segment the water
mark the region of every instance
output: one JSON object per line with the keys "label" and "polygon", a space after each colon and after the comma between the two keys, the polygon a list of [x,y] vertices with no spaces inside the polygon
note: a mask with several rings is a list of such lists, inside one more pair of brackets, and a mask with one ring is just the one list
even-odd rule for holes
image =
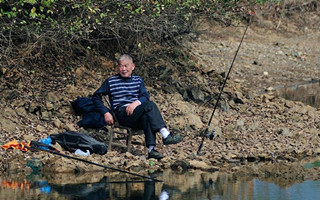
{"label": "water", "polygon": [[318,108],[320,108],[320,85],[318,80],[313,80],[311,81],[301,82],[294,84],[286,86],[282,86],[274,87],[276,89],[276,93],[281,97],[286,98],[284,99],[295,101],[299,101],[311,106]]}
{"label": "water", "polygon": [[191,171],[184,173],[177,173],[168,170],[162,173],[153,174],[153,177],[163,180],[163,182],[152,182],[119,173],[105,173],[101,172],[78,174],[49,174],[45,175],[37,173],[26,174],[18,173],[20,174],[1,175],[0,180],[1,184],[0,189],[0,199],[8,199],[12,200],[19,199],[86,199],[90,200],[101,199],[112,199],[127,200],[131,199],[144,200],[159,199],[163,200],[169,198],[169,199],[200,200],[210,199],[211,200],[231,200],[235,199],[248,200],[271,200],[275,199],[286,200],[292,200],[299,199],[309,200],[318,199],[320,195],[320,180],[306,180],[302,182],[296,179],[297,183],[285,183],[285,181],[273,180],[269,178],[263,181],[253,177],[235,177],[230,174],[221,173],[217,172],[213,173],[207,173],[199,171]]}
{"label": "water", "polygon": [[318,199],[320,196],[320,181],[305,181],[302,183],[297,183],[287,188],[281,188],[275,184],[274,183],[270,183],[264,182],[256,179],[252,182],[254,182],[255,188],[253,189],[253,193],[252,198],[243,198],[246,199],[267,199],[298,200],[307,200]]}

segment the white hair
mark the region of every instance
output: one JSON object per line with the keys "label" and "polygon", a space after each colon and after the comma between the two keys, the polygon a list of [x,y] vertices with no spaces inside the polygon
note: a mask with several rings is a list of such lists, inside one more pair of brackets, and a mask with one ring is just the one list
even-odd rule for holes
{"label": "white hair", "polygon": [[133,64],[133,60],[131,56],[127,54],[124,54],[120,56],[118,60],[119,65],[121,61],[126,60],[130,60]]}

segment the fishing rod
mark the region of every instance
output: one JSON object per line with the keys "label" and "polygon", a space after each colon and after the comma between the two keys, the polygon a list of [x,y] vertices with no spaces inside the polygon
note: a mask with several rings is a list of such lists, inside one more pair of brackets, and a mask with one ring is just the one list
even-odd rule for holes
{"label": "fishing rod", "polygon": [[201,150],[202,149],[205,137],[209,137],[210,140],[213,140],[216,132],[214,128],[210,134],[209,129],[209,127],[210,125],[215,112],[218,104],[221,98],[221,97],[223,90],[228,78],[233,66],[234,62],[236,58],[242,43],[245,36],[251,20],[251,18],[254,14],[254,12],[250,10],[249,15],[248,22],[245,30],[241,40],[237,49],[234,57],[232,61],[231,65],[225,78],[222,86],[220,89],[220,90],[217,101],[215,104],[214,108],[208,123],[207,128],[206,128],[202,138],[202,140],[199,146],[197,153],[197,155],[199,155]]}
{"label": "fishing rod", "polygon": [[31,141],[31,144],[29,148],[32,150],[38,150],[47,152],[53,154],[68,158],[94,165],[105,168],[120,172],[144,178],[151,180],[155,182],[164,182],[161,180],[159,180],[151,177],[138,174],[130,172],[116,168],[100,164],[82,159],[64,154],[60,152],[56,149],[53,147],[40,142],[35,141]]}

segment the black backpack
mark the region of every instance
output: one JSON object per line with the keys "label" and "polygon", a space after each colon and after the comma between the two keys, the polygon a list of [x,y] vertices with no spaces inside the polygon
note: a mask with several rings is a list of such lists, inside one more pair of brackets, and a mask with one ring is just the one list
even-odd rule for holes
{"label": "black backpack", "polygon": [[104,143],[100,142],[86,134],[72,131],[68,131],[62,133],[56,134],[52,134],[50,135],[53,144],[58,143],[62,146],[62,148],[73,153],[78,149],[82,150],[83,151],[89,150],[91,154],[94,153],[98,154],[103,155],[107,152],[107,145]]}

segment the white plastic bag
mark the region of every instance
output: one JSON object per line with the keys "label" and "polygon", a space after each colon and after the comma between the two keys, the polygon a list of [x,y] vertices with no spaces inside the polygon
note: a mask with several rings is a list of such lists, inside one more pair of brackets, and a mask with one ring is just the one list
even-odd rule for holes
{"label": "white plastic bag", "polygon": [[86,150],[86,152],[81,151],[83,150],[78,149],[75,151],[75,155],[85,156],[89,156],[90,155],[90,151],[88,150]]}

